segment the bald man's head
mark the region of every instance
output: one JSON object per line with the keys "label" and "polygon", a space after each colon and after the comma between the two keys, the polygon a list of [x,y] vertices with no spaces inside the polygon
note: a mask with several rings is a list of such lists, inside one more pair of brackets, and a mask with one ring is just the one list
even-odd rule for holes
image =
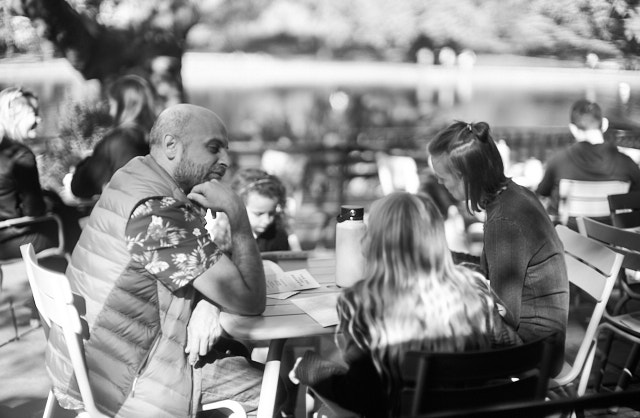
{"label": "bald man's head", "polygon": [[158,116],[150,134],[150,153],[157,163],[166,170],[186,193],[195,185],[214,179],[220,180],[224,175],[230,163],[230,158],[228,152],[228,138],[226,129],[223,123],[215,113],[203,107],[187,104],[177,104],[166,109]]}
{"label": "bald man's head", "polygon": [[213,123],[225,136],[227,135],[226,128],[220,118],[213,112],[203,107],[190,104],[178,104],[169,107],[162,112],[157,118],[150,132],[150,148],[153,149],[161,144],[165,135],[171,135],[180,141],[191,138],[191,133],[197,128]]}

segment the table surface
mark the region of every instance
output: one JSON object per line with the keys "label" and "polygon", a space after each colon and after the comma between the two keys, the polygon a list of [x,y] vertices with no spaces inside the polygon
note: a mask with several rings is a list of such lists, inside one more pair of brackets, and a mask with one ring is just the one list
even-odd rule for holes
{"label": "table surface", "polygon": [[305,290],[296,295],[284,300],[267,298],[267,307],[261,316],[244,316],[225,313],[221,313],[221,323],[226,332],[234,338],[255,341],[266,341],[274,339],[285,339],[315,335],[330,334],[334,332],[335,326],[323,327],[290,301],[294,299],[314,295],[340,292],[340,288],[335,285],[335,253],[319,253],[311,252],[305,266],[294,266],[286,260],[279,263],[283,270],[291,270],[301,268],[306,268],[321,286],[316,289]]}

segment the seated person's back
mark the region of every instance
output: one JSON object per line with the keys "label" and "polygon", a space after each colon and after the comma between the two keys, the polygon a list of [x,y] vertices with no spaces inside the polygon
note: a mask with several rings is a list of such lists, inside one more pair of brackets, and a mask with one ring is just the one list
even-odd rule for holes
{"label": "seated person's back", "polygon": [[557,215],[559,199],[559,184],[561,179],[588,181],[599,181],[614,180],[630,182],[630,191],[640,190],[640,168],[631,158],[618,150],[616,144],[604,139],[603,134],[608,126],[608,120],[602,116],[602,112],[598,104],[582,99],[572,105],[570,129],[577,142],[553,155],[546,164],[544,175],[536,190],[537,194],[548,199],[547,209],[550,214]]}
{"label": "seated person's back", "polygon": [[310,386],[319,394],[350,410],[366,416],[399,416],[398,392],[401,387],[400,365],[405,353],[410,350],[427,350],[453,352],[482,349],[507,343],[500,335],[503,329],[497,306],[487,281],[479,274],[463,266],[455,265],[447,247],[442,216],[429,197],[398,191],[377,201],[371,207],[368,228],[363,244],[367,264],[365,278],[349,288],[344,289],[338,300],[339,327],[337,337],[345,342],[339,346],[347,368],[323,359],[313,352],[307,352],[296,364],[292,372],[292,378]]}

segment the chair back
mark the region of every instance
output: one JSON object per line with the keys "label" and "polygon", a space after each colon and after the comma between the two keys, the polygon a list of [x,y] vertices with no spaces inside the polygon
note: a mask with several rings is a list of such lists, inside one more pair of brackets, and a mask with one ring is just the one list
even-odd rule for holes
{"label": "chair back", "polygon": [[577,217],[581,216],[590,217],[606,217],[610,216],[610,211],[607,196],[611,194],[627,193],[630,186],[630,182],[618,181],[581,181],[577,180],[561,179],[559,183],[559,201],[558,214],[562,224],[566,225],[570,217]]}
{"label": "chair back", "polygon": [[547,337],[516,346],[506,348],[467,352],[449,353],[439,353],[419,351],[408,352],[402,366],[402,374],[405,386],[402,391],[403,414],[409,412],[411,416],[450,409],[472,409],[502,403],[506,400],[510,402],[541,399],[545,397],[552,360],[552,346],[551,339]]}
{"label": "chair back", "polygon": [[[556,230],[564,246],[566,264],[569,281],[584,292],[592,297],[595,303],[584,337],[579,347],[576,357],[571,365],[566,362],[560,374],[554,378],[555,384],[563,386],[572,382],[579,376],[588,360],[587,356],[592,346],[593,337],[604,313],[609,298],[625,256],[612,250],[602,243],[584,236],[562,225],[557,225]],[[583,395],[586,389],[586,385],[578,388],[578,395]]]}
{"label": "chair back", "polygon": [[[637,299],[640,297],[631,287],[627,279],[626,269],[632,270],[636,272],[640,271],[640,233],[605,224],[596,220],[588,218],[577,218],[578,228],[583,235],[601,242],[613,250],[624,255],[622,267],[619,273],[620,283],[623,289],[623,296],[617,301],[615,306],[611,311],[611,315],[617,315],[623,306],[630,298]],[[605,316],[607,315],[607,311],[605,311]]]}
{"label": "chair back", "polygon": [[612,194],[608,196],[608,200],[611,216],[612,224],[617,227],[622,228],[631,228],[640,227],[640,191],[633,192],[618,194]]}
{"label": "chair back", "polygon": [[39,314],[49,327],[56,325],[62,329],[70,358],[86,412],[92,417],[106,417],[96,407],[92,391],[89,382],[84,350],[83,336],[88,337],[88,326],[77,310],[75,303],[77,297],[72,293],[69,282],[64,274],[46,269],[38,265],[34,249],[32,244],[25,244],[20,247],[25,264],[29,282]]}

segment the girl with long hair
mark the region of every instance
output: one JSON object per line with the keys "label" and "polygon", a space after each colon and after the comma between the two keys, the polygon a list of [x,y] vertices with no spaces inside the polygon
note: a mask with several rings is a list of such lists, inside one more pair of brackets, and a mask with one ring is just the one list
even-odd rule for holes
{"label": "girl with long hair", "polygon": [[454,264],[446,243],[443,218],[433,202],[427,196],[398,192],[375,201],[371,208],[363,248],[366,260],[365,278],[343,292],[339,297],[337,307],[340,320],[336,335],[346,367],[320,358],[316,353],[308,352],[296,362],[291,374],[292,380],[301,382],[313,388],[315,392],[347,409],[366,416],[396,416],[399,411],[399,391],[402,380],[400,369],[405,353],[410,350],[424,350],[455,352],[487,348],[492,345],[497,307],[487,282],[480,274],[464,266]]}

